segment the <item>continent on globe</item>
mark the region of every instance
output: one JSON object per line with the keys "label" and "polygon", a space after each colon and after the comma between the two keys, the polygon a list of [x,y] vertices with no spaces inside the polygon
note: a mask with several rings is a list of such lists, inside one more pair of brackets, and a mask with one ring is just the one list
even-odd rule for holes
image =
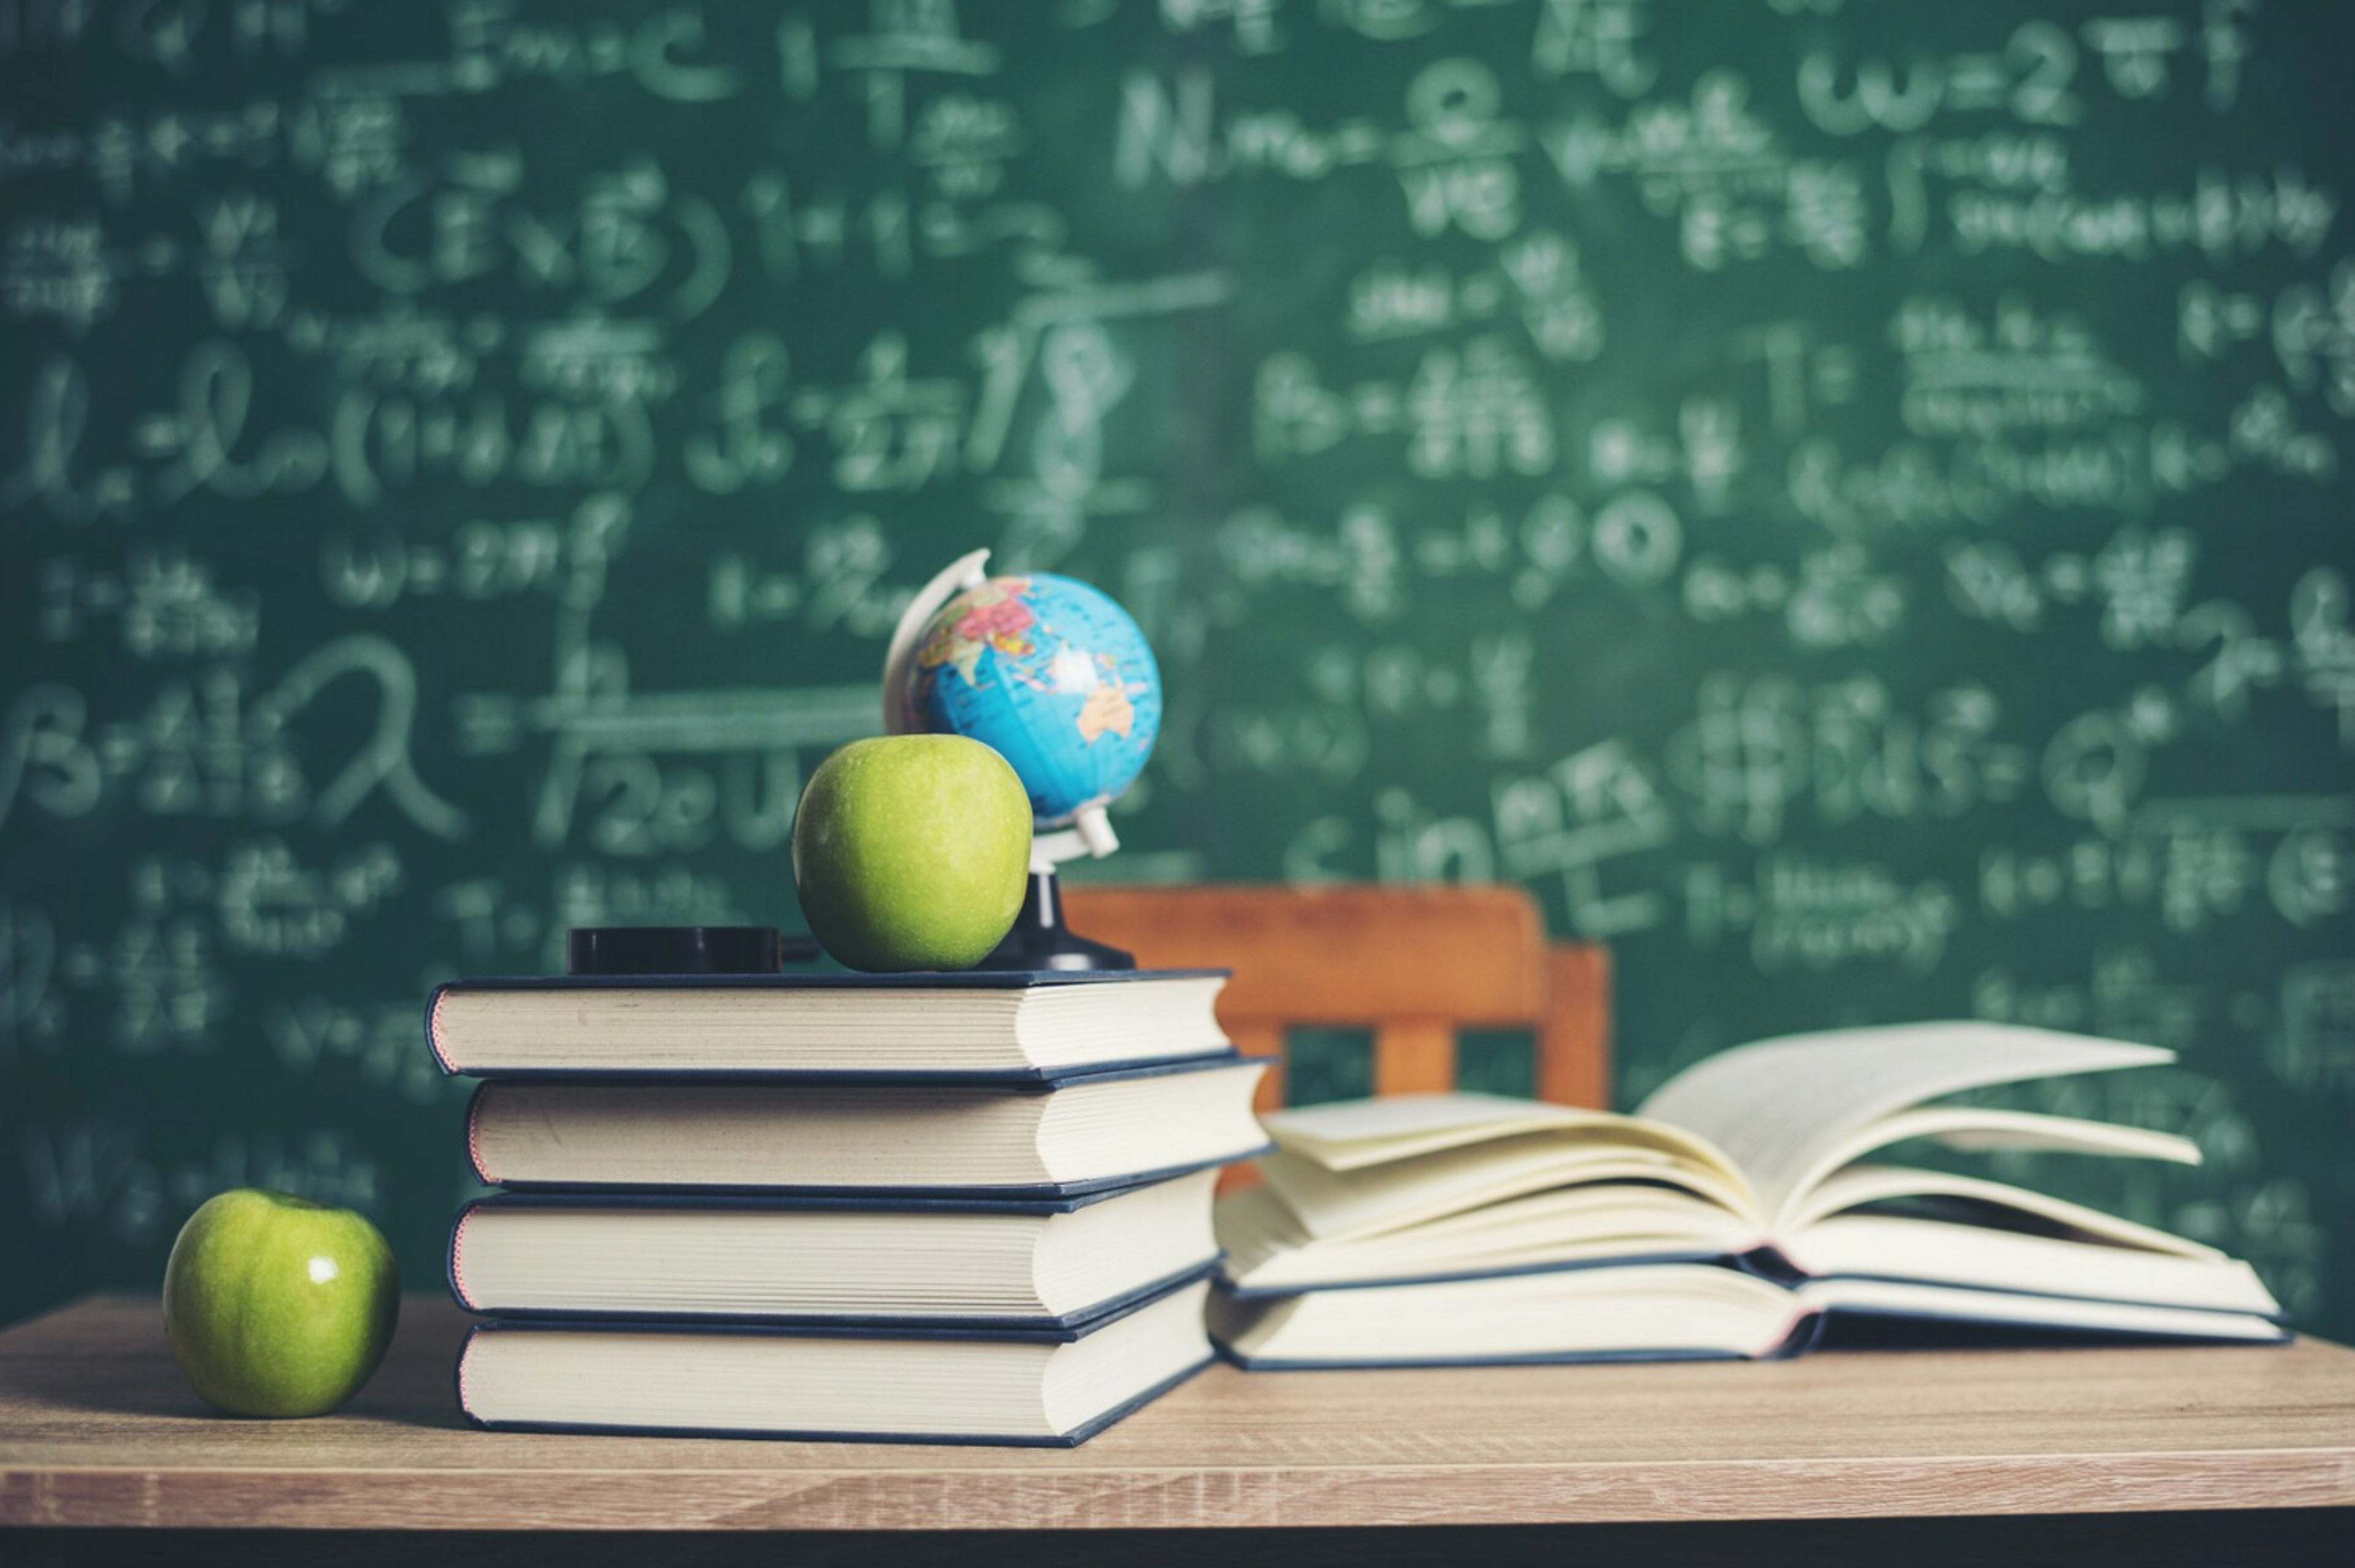
{"label": "continent on globe", "polygon": [[[920,674],[917,699],[921,702],[924,686],[943,664],[954,667],[970,685],[976,682],[979,661],[986,651],[994,650],[1010,658],[1025,658],[1036,650],[1027,635],[1036,617],[1021,597],[1030,588],[1028,579],[1006,578],[990,581],[961,595],[935,620],[916,654]],[[948,611],[961,611],[952,621]]]}
{"label": "continent on globe", "polygon": [[1124,688],[1106,681],[1091,691],[1076,720],[1083,741],[1092,743],[1105,732],[1114,732],[1123,737],[1130,735],[1134,719],[1134,709]]}

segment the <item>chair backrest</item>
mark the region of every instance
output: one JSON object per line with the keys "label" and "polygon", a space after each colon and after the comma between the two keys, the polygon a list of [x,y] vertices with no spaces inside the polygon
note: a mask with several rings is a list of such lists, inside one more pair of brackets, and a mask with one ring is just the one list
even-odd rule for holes
{"label": "chair backrest", "polygon": [[[1457,1031],[1467,1029],[1528,1029],[1534,1034],[1537,1097],[1566,1104],[1608,1106],[1610,973],[1608,949],[1592,943],[1548,944],[1538,910],[1524,890],[1504,885],[1319,885],[1071,886],[1064,897],[1065,916],[1075,933],[1131,950],[1154,967],[1229,966],[1235,974],[1218,1008],[1228,1033],[1245,1052],[1282,1056],[1286,1030],[1305,1027],[1369,1028],[1373,1033],[1373,1083],[1377,1094],[1442,1091],[1455,1085]],[[1273,1071],[1262,1085],[1258,1106],[1270,1110],[1284,1102],[1284,1074]]]}

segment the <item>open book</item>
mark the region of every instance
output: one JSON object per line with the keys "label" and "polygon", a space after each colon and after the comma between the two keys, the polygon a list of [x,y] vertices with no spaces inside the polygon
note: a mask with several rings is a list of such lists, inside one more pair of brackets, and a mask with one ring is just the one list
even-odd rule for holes
{"label": "open book", "polygon": [[1992,1024],[1948,1022],[1796,1036],[1737,1048],[1695,1066],[1659,1089],[1632,1116],[1475,1094],[1401,1097],[1309,1107],[1265,1118],[1278,1151],[1262,1161],[1266,1185],[1222,1200],[1217,1222],[1228,1260],[1214,1326],[1234,1354],[1274,1365],[1668,1354],[1762,1355],[1794,1344],[1805,1323],[1828,1310],[2166,1337],[2280,1339],[2279,1308],[2249,1266],[2204,1245],[2036,1191],[1980,1178],[1883,1162],[1893,1146],[1926,1141],[1962,1150],[2029,1149],[2197,1163],[2197,1147],[2173,1134],[1934,1100],[1992,1084],[2166,1062],[2172,1054],[2152,1048]]}

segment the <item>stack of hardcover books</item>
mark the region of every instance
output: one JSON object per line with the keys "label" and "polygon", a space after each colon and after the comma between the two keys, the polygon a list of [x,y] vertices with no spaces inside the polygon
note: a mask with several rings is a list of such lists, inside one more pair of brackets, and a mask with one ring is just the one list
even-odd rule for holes
{"label": "stack of hardcover books", "polygon": [[1218,972],[607,976],[459,982],[434,995],[428,1034],[443,1071],[485,1079],[467,1113],[468,1150],[479,1179],[506,1190],[466,1206],[453,1225],[448,1274],[460,1305],[485,1316],[462,1351],[457,1379],[464,1412],[483,1426],[966,1443],[1074,1445],[1178,1384],[1209,1360],[1203,1298],[1218,1254],[1209,1215],[1217,1167],[1265,1148],[1250,1104],[1263,1064],[1238,1057],[1215,1020]]}

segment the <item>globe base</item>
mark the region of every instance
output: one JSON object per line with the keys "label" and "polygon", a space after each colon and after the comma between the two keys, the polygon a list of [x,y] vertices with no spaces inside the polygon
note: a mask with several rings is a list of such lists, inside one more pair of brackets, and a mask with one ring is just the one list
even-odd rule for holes
{"label": "globe base", "polygon": [[1059,876],[1053,869],[1032,869],[1021,909],[1007,936],[975,967],[986,970],[1133,970],[1138,967],[1134,954],[1075,934],[1063,922]]}

